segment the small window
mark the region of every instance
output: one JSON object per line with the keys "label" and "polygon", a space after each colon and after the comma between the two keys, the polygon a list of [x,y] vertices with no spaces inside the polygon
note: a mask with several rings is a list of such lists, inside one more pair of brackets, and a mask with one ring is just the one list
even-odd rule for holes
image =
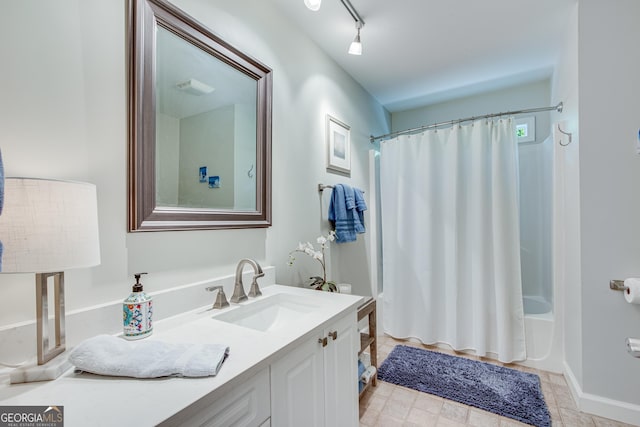
{"label": "small window", "polygon": [[516,119],[516,135],[518,142],[535,142],[535,115],[530,117],[520,118]]}

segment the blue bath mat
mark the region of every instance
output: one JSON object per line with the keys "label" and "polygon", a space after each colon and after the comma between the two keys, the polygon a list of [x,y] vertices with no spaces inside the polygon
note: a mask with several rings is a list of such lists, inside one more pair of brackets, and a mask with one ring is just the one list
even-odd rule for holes
{"label": "blue bath mat", "polygon": [[398,345],[391,352],[378,371],[378,378],[387,382],[432,394],[539,427],[551,426],[550,416],[540,388],[540,381],[537,375],[490,364],[408,346]]}

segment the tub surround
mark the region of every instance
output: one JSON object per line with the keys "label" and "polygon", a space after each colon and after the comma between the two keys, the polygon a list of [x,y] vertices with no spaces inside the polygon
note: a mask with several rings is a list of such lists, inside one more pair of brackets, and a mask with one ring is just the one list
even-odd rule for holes
{"label": "tub surround", "polygon": [[[307,342],[323,331],[328,322],[351,316],[355,328],[356,310],[362,299],[358,296],[334,294],[278,285],[263,287],[263,296],[223,310],[211,310],[211,304],[157,322],[154,327],[154,334],[146,339],[170,342],[221,343],[230,346],[230,354],[217,376],[202,378],[180,378],[170,377],[148,380],[101,376],[84,373],[76,374],[71,369],[55,381],[10,385],[5,380],[0,387],[1,405],[64,405],[66,425],[137,425],[140,419],[149,425],[156,425],[184,411],[185,416],[189,416],[189,407],[202,399],[213,402],[257,374],[264,375],[264,370],[301,344]],[[263,332],[216,319],[218,315],[241,309],[240,305],[248,305],[279,293],[286,294],[292,298],[303,298],[316,308],[289,326]],[[135,400],[135,417],[129,417],[118,408],[131,408]]]}

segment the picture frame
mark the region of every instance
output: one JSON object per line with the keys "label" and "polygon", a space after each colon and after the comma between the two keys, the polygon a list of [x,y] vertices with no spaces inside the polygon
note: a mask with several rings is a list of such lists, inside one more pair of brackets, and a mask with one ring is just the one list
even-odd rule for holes
{"label": "picture frame", "polygon": [[517,142],[520,143],[534,142],[536,138],[535,135],[535,116],[528,116],[530,117],[516,118],[516,134]]}
{"label": "picture frame", "polygon": [[327,170],[336,172],[350,176],[351,165],[350,140],[350,127],[344,123],[328,114],[326,115],[326,134],[327,156]]}
{"label": "picture frame", "polygon": [[216,188],[220,188],[221,184],[220,176],[209,176],[208,179],[208,187],[213,189]]}

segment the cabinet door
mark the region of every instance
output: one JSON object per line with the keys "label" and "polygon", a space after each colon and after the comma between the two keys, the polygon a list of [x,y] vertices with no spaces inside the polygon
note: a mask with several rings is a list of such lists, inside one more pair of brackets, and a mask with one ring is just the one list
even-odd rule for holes
{"label": "cabinet door", "polygon": [[270,405],[269,370],[264,369],[245,382],[236,386],[220,397],[206,396],[198,401],[160,424],[160,426],[178,426],[185,427],[189,426],[226,427],[251,427],[262,426],[264,421],[269,417]]}
{"label": "cabinet door", "polygon": [[325,408],[326,426],[337,426],[353,427],[359,425],[358,412],[358,390],[357,365],[359,338],[357,331],[356,312],[343,318],[332,325],[325,331],[329,342],[324,349],[325,357]]}
{"label": "cabinet door", "polygon": [[324,373],[322,344],[318,343],[320,336],[308,341],[271,365],[271,402],[272,406],[271,425],[281,427],[321,427],[325,426],[324,409]]}

